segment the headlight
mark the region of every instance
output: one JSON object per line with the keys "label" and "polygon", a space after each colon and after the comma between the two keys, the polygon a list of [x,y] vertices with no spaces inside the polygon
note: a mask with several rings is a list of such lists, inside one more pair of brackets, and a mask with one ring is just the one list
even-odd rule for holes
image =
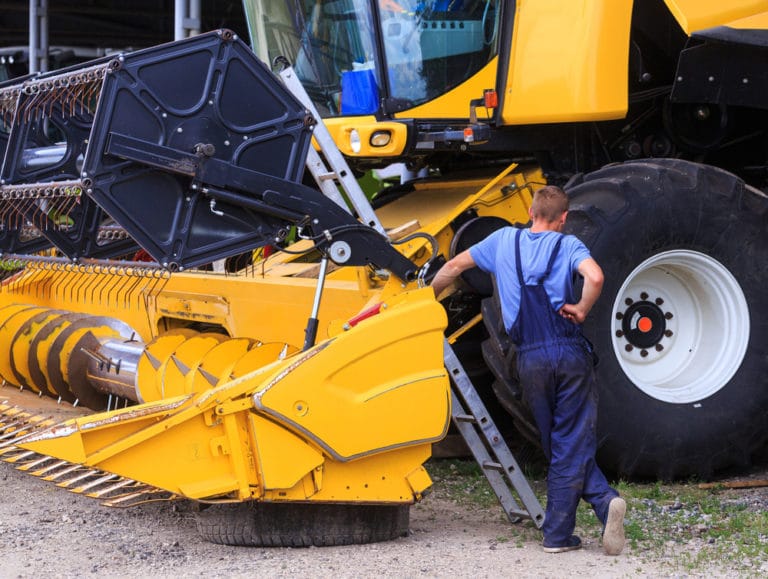
{"label": "headlight", "polygon": [[349,134],[350,144],[350,149],[355,153],[359,153],[361,150],[361,144],[359,132],[355,129],[352,129]]}
{"label": "headlight", "polygon": [[371,146],[376,147],[383,147],[389,144],[391,140],[391,133],[388,131],[375,131],[371,136],[369,141]]}

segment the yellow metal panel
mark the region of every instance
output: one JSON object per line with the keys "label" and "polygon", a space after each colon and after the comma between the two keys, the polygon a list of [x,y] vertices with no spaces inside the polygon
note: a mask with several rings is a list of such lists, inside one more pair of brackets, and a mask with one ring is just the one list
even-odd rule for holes
{"label": "yellow metal panel", "polygon": [[[309,446],[307,442],[266,418],[253,414],[249,416],[250,425],[253,430],[258,467],[260,471],[262,483],[265,490],[283,489],[290,489],[297,485],[305,475],[323,464],[324,459],[321,453]],[[298,490],[304,491],[304,485],[300,485]],[[308,496],[305,491],[304,498]]]}
{"label": "yellow metal panel", "polygon": [[[12,310],[3,308],[24,301],[28,307],[39,306],[64,309],[77,313],[118,318],[136,331],[138,340],[148,343],[159,334],[169,331],[163,322],[169,318],[183,323],[206,322],[220,324],[231,337],[250,337],[265,342],[279,342],[302,345],[304,340],[304,330],[311,311],[316,285],[316,279],[285,278],[261,275],[260,270],[252,270],[246,275],[222,275],[188,272],[174,274],[163,280],[141,279],[109,274],[39,269],[27,272],[16,283],[4,287],[0,294],[0,322],[11,317]],[[357,278],[349,279],[328,279],[325,283],[320,311],[319,339],[327,337],[327,324],[333,319],[350,317],[359,311],[368,299],[367,291],[362,293]],[[8,332],[1,343],[8,344],[15,333]],[[2,372],[2,356],[0,351],[0,372]]]}
{"label": "yellow metal panel", "polygon": [[727,27],[738,29],[748,29],[753,30],[755,29],[764,30],[768,29],[768,11],[762,13],[727,23]]}
{"label": "yellow metal panel", "polygon": [[[482,97],[485,89],[496,89],[496,76],[498,64],[498,59],[493,59],[477,73],[458,86],[435,99],[417,107],[400,112],[395,115],[396,118],[468,118],[470,113],[470,101]],[[485,109],[479,108],[478,115],[482,120]]]}
{"label": "yellow metal panel", "polygon": [[[250,486],[256,481],[254,460],[245,420],[241,418],[238,432],[229,432],[226,419],[240,418],[230,416],[207,424],[206,410],[190,403],[190,397],[181,397],[72,420],[33,436],[23,442],[30,449],[66,460],[95,467],[196,499],[232,492],[240,499],[251,498]],[[242,464],[248,465],[250,471],[244,474]]]}
{"label": "yellow metal panel", "polygon": [[[768,12],[768,3],[764,0],[664,0],[668,7],[677,20],[683,30],[688,34],[705,29],[723,25],[727,25],[739,28],[758,28],[762,29],[767,27],[766,17]],[[742,21],[740,24],[732,21]]]}
{"label": "yellow metal panel", "polygon": [[435,300],[431,288],[401,294],[393,302],[402,302],[362,322],[351,331],[296,357],[296,361],[254,396],[257,408],[302,433],[338,460],[346,460],[392,448],[440,439],[445,433],[449,411],[448,379],[443,366],[442,333],[445,326],[445,311]]}
{"label": "yellow metal panel", "polygon": [[571,122],[621,118],[626,114],[629,36],[633,0],[518,0],[508,74],[508,81],[503,100],[502,118],[504,124]]}
{"label": "yellow metal panel", "polygon": [[[427,476],[415,479],[408,479],[431,455],[431,444],[423,444],[376,454],[352,461],[344,462],[326,460],[322,468],[314,471],[312,476],[305,477],[304,482],[311,477],[313,484],[298,484],[291,489],[281,490],[266,490],[264,498],[268,500],[305,500],[305,496],[313,501],[413,503],[432,482]],[[310,497],[306,487],[319,487]],[[425,487],[417,492],[412,486],[412,481],[415,487]]]}
{"label": "yellow metal panel", "polygon": [[230,313],[230,308],[227,298],[219,295],[203,294],[198,294],[176,291],[165,291],[157,296],[156,305],[159,314],[177,318],[218,323],[225,321]]}

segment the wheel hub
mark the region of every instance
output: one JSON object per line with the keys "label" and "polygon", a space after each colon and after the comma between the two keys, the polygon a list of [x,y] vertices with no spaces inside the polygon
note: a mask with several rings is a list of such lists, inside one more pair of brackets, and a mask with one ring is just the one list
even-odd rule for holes
{"label": "wheel hub", "polygon": [[635,347],[645,349],[653,347],[661,343],[666,327],[664,312],[654,303],[647,301],[632,302],[621,317],[621,331],[629,344]]}
{"label": "wheel hub", "polygon": [[749,338],[750,320],[746,300],[738,282],[724,266],[708,255],[688,250],[674,250],[657,254],[641,263],[625,280],[614,301],[612,337],[614,352],[621,368],[636,387],[656,399],[674,403],[697,402],[717,392],[731,379],[743,360]]}

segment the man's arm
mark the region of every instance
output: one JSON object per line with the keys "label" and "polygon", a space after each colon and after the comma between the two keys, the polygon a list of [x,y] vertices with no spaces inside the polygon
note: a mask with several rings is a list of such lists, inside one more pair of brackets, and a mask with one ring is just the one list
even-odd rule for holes
{"label": "man's arm", "polygon": [[475,262],[470,253],[469,250],[465,250],[444,264],[434,277],[431,286],[434,290],[436,297],[439,297],[443,290],[453,283],[456,278],[464,271],[476,266]]}
{"label": "man's arm", "polygon": [[565,304],[560,311],[561,315],[579,324],[583,323],[593,306],[596,302],[600,295],[604,281],[603,271],[593,258],[586,258],[578,265],[578,270],[584,279],[584,284],[580,301],[575,304]]}

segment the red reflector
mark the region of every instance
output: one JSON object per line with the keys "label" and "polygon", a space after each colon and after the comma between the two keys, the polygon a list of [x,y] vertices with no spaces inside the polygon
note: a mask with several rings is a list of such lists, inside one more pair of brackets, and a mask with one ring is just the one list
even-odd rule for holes
{"label": "red reflector", "polygon": [[468,127],[463,129],[464,142],[468,142],[469,143],[474,142],[474,133],[472,127]]}
{"label": "red reflector", "polygon": [[379,314],[382,307],[384,303],[379,303],[363,311],[357,315],[352,318],[348,320],[346,326],[350,327],[354,327],[360,322],[375,315]]}
{"label": "red reflector", "polygon": [[484,96],[485,108],[496,108],[498,105],[498,93],[494,90],[484,90]]}

